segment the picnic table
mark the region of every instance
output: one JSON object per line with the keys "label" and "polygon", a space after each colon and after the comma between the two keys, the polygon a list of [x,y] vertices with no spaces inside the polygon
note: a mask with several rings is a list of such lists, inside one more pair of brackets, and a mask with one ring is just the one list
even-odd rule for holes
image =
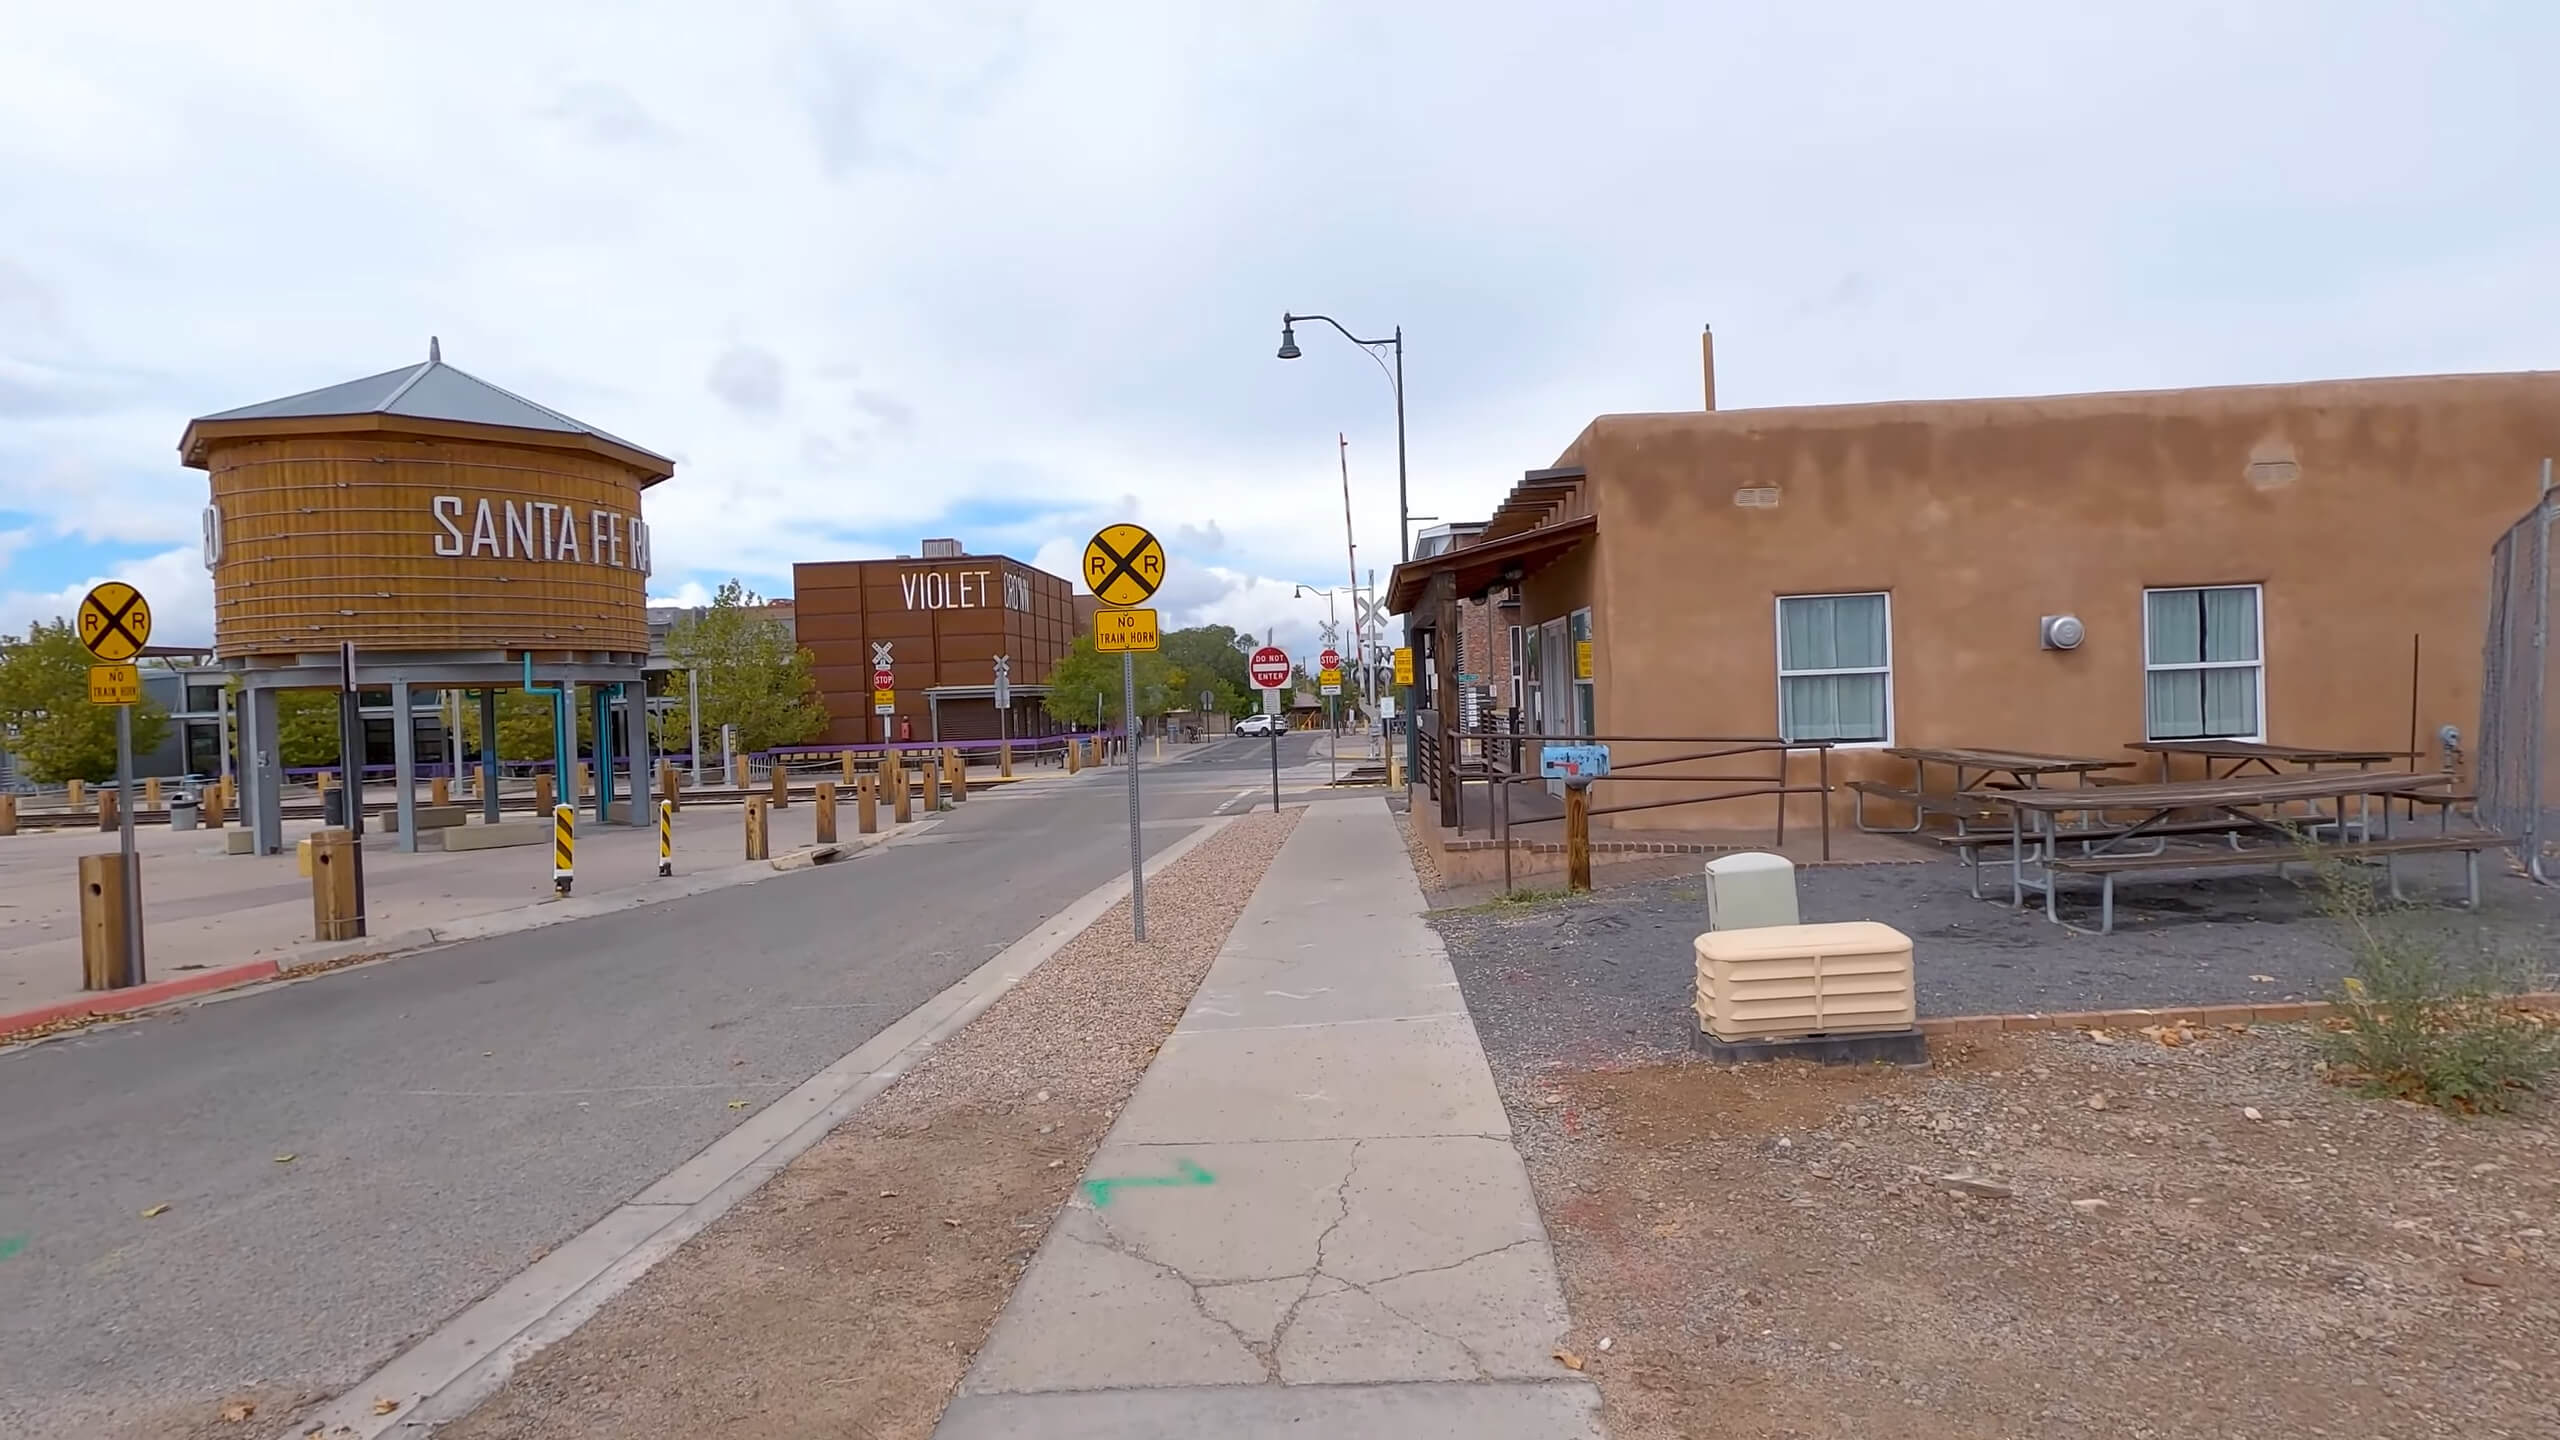
{"label": "picnic table", "polygon": [[[2112,933],[2114,885],[2119,875],[2163,871],[2273,866],[2278,869],[2324,857],[2382,862],[2394,897],[2399,895],[2395,858],[2408,853],[2467,853],[2467,904],[2478,906],[2478,853],[2505,842],[2489,831],[2454,832],[2447,826],[2434,835],[2394,836],[2392,798],[2421,795],[2449,784],[2446,774],[2332,769],[2291,775],[2234,775],[2186,781],[2076,788],[2028,788],[1983,792],[1981,797],[2006,808],[2015,817],[2010,841],[2011,905],[2020,908],[2031,890],[2043,893],[2047,919],[2072,929],[2057,907],[2058,876],[2097,878],[2102,887],[2100,934]],[[2128,825],[2063,827],[2061,816],[2102,812],[2135,812],[2144,817]],[[2220,833],[2226,849],[2171,851],[2167,842],[2180,834]],[[2272,813],[2292,804],[2333,805],[2332,814],[2290,817]],[[2178,820],[2182,812],[2208,811],[2223,819],[2206,827]],[[2333,827],[2337,841],[2312,846],[2305,837]],[[2360,801],[2360,822],[2348,821],[2349,801]],[[2077,847],[2075,855],[2060,854],[2065,843]]]}
{"label": "picnic table", "polygon": [[[1900,746],[1888,748],[1884,753],[1913,762],[1913,781],[1907,788],[1874,781],[1851,780],[1854,825],[1869,834],[1916,834],[1931,813],[1953,815],[1959,835],[1970,825],[1999,818],[1972,792],[1978,788],[2039,788],[2047,778],[2071,774],[2083,785],[2097,772],[2133,766],[2133,760],[1989,748]],[[1870,823],[1864,812],[1864,800],[1872,797],[1910,806],[1913,818],[1908,826],[1881,827]],[[1947,792],[1931,792],[1925,778],[1932,763],[1953,769],[1955,782]]]}
{"label": "picnic table", "polygon": [[[2314,747],[2228,739],[2193,739],[2189,740],[2149,740],[2131,743],[2128,748],[2159,755],[2162,782],[2171,780],[2170,762],[2173,755],[2195,755],[2203,760],[2207,779],[2221,779],[2243,774],[2253,766],[2267,774],[2281,774],[2280,765],[2298,765],[2314,771],[2324,766],[2352,765],[2359,768],[2414,758],[2408,751]],[[2217,762],[2228,762],[2219,775],[2214,772]]]}

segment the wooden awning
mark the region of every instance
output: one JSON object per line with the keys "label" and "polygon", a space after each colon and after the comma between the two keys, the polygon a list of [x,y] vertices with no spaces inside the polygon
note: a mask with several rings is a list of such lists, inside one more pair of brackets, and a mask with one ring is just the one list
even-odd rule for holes
{"label": "wooden awning", "polygon": [[1497,585],[1509,584],[1565,556],[1597,533],[1598,516],[1587,514],[1401,564],[1392,573],[1385,601],[1390,614],[1410,614],[1421,602],[1426,585],[1438,574],[1450,574],[1457,595],[1470,598]]}

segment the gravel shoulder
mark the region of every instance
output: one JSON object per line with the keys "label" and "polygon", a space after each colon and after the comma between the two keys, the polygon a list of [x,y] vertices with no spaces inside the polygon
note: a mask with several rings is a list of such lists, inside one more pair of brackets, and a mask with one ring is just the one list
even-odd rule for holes
{"label": "gravel shoulder", "polygon": [[532,1359],[471,1416],[438,1432],[455,1440],[581,1436],[926,1436],[1110,1122],[1183,1010],[1301,810],[1244,817],[1148,884],[1149,942],[1131,940],[1126,902],[1112,909],[893,1087],[560,1344]]}
{"label": "gravel shoulder", "polygon": [[[1944,1046],[1927,1072],[1669,1064],[1527,1075],[1515,1065],[1505,1098],[1555,1246],[1577,1328],[1572,1344],[1602,1388],[1611,1435],[1624,1440],[1714,1434],[1724,1437],[2233,1437],[2550,1437],[2560,1426],[2560,1148],[2547,1115],[2462,1121],[2404,1102],[2363,1100],[2315,1078],[2310,1035],[2278,1026],[2169,1049],[2129,1033],[2104,1046],[2073,1033],[2000,1036],[1982,1046]],[[1948,1175],[1979,1176],[1980,1196],[1945,1183]]]}

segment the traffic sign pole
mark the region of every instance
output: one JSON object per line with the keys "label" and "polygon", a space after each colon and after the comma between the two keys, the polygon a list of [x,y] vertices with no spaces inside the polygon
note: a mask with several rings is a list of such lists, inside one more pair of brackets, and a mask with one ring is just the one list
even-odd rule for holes
{"label": "traffic sign pole", "polygon": [[116,706],[116,727],[120,860],[124,878],[125,982],[128,986],[143,984],[146,974],[140,883],[134,833],[133,754],[130,704]]}
{"label": "traffic sign pole", "polygon": [[1124,722],[1127,735],[1126,767],[1129,804],[1132,927],[1135,940],[1142,942],[1146,939],[1145,924],[1143,860],[1141,846],[1141,808],[1138,757],[1138,723],[1135,708],[1134,653],[1123,653]]}

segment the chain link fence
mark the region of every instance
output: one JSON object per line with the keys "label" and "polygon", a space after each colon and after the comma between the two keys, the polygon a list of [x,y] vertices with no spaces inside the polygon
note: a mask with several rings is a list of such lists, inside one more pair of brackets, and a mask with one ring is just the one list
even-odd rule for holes
{"label": "chain link fence", "polygon": [[2492,547],[2488,617],[2484,645],[2482,708],[2476,768],[2479,813],[2484,822],[2513,839],[2517,860],[2531,878],[2544,884],[2560,882],[2560,740],[2553,707],[2560,685],[2554,683],[2552,529],[2560,510],[2549,493],[2509,528]]}

